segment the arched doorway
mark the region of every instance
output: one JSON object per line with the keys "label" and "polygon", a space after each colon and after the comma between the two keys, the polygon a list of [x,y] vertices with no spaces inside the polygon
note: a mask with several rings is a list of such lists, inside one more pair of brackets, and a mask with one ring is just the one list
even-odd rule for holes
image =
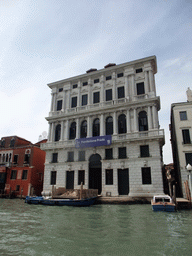
{"label": "arched doorway", "polygon": [[102,186],[102,171],[101,160],[101,156],[98,154],[92,154],[89,160],[89,189],[98,189],[98,194],[101,194]]}

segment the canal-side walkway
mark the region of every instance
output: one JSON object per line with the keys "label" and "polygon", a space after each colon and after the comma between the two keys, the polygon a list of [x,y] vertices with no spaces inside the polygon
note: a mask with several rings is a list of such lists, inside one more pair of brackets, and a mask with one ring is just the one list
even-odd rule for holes
{"label": "canal-side walkway", "polygon": [[151,202],[151,198],[135,198],[127,196],[111,197],[107,197],[99,196],[96,203],[99,204],[150,204]]}
{"label": "canal-side walkway", "polygon": [[[107,197],[99,196],[96,202],[96,204],[151,204],[151,199],[153,198],[139,198],[126,196],[112,197]],[[176,198],[177,209],[191,209],[191,202],[188,200],[184,198]]]}

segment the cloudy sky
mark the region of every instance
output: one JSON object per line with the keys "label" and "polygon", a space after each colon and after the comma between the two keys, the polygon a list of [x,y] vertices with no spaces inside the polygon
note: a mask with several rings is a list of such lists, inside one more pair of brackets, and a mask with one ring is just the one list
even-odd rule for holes
{"label": "cloudy sky", "polygon": [[164,160],[165,164],[172,162],[172,156],[170,144],[169,126],[170,120],[170,103],[186,101],[186,89],[191,86],[192,76],[192,0],[186,0],[97,0],[51,0],[47,1],[21,0],[0,0],[0,110],[0,137],[16,135],[35,143],[43,131],[48,131],[48,125],[45,117],[49,114],[51,99],[51,92],[46,84],[73,76],[83,74],[90,68],[100,69],[110,62],[118,64],[154,55],[157,57],[158,72],[156,78],[157,95],[161,97],[161,109],[159,113],[159,119],[161,127],[165,132]]}

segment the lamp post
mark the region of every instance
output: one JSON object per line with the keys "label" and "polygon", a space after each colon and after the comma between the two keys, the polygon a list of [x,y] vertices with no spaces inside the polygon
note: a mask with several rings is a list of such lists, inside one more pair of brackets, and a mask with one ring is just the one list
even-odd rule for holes
{"label": "lamp post", "polygon": [[192,172],[192,167],[189,163],[186,167],[189,177],[189,185],[191,197],[192,197],[192,176],[191,178]]}

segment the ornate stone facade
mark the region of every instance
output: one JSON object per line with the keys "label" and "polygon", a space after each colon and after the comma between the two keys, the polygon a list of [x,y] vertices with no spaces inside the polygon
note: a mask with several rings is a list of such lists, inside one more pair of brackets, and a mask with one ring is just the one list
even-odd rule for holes
{"label": "ornate stone facade", "polygon": [[[73,77],[49,84],[48,85],[52,91],[52,96],[51,107],[49,117],[46,118],[49,124],[49,129],[48,142],[40,147],[46,151],[46,156],[44,182],[44,192],[48,194],[53,184],[57,187],[80,188],[80,182],[83,182],[85,188],[98,188],[99,192],[104,196],[113,196],[126,195],[140,197],[144,197],[151,196],[155,193],[163,193],[162,172],[162,147],[164,144],[164,130],[160,129],[158,118],[158,112],[160,109],[160,99],[156,94],[155,82],[154,75],[157,71],[156,64],[156,57],[152,56],[118,65],[112,64],[107,65],[104,69],[98,70],[93,69],[82,75]],[[84,148],[75,148],[75,142],[77,139],[103,136],[111,134],[112,140],[111,145],[100,146]]]}

